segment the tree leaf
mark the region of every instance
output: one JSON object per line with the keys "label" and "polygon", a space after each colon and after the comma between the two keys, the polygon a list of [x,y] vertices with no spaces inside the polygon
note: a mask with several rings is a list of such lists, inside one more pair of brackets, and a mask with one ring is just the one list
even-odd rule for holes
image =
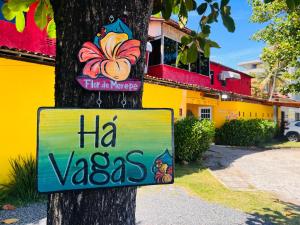
{"label": "tree leaf", "polygon": [[233,19],[228,15],[229,16],[222,14],[222,18],[224,26],[226,27],[229,32],[234,32],[235,30],[235,24]]}
{"label": "tree leaf", "polygon": [[194,1],[192,0],[186,0],[185,2],[187,10],[190,11],[192,11],[194,8]]}
{"label": "tree leaf", "polygon": [[202,16],[202,17],[200,21],[200,25],[202,26],[206,24],[208,22],[209,18],[206,16]]}
{"label": "tree leaf", "polygon": [[54,19],[50,20],[50,21],[47,26],[47,33],[50,39],[51,38],[56,38],[56,25],[54,21]]}
{"label": "tree leaf", "polygon": [[200,33],[197,39],[199,45],[202,51],[204,51],[204,47],[206,42],[205,38],[202,37],[201,33]]}
{"label": "tree leaf", "polygon": [[7,3],[3,4],[3,5],[1,10],[3,15],[6,20],[12,20],[14,19],[16,15],[15,12],[14,12],[11,10],[9,8]]}
{"label": "tree leaf", "polygon": [[208,16],[208,18],[207,23],[210,24],[214,22],[215,20],[217,23],[217,18],[219,14],[218,11],[212,11]]}
{"label": "tree leaf", "polygon": [[222,11],[224,11],[222,12],[226,15],[230,15],[231,13],[231,7],[229,6],[224,6]]}
{"label": "tree leaf", "polygon": [[186,35],[184,36],[182,36],[181,41],[182,46],[183,45],[187,45],[191,43],[192,42],[192,38],[190,36]]}
{"label": "tree leaf", "polygon": [[6,219],[1,221],[2,223],[7,224],[13,224],[19,221],[19,219],[13,218],[9,218],[11,219]]}
{"label": "tree leaf", "polygon": [[5,210],[14,210],[17,208],[13,205],[10,204],[6,204],[2,206],[2,209]]}
{"label": "tree leaf", "polygon": [[207,8],[208,4],[207,3],[203,3],[199,5],[197,9],[198,14],[200,15],[204,14]]}
{"label": "tree leaf", "polygon": [[211,33],[210,26],[209,25],[206,25],[202,26],[202,32],[207,35],[209,35]]}
{"label": "tree leaf", "polygon": [[29,6],[28,2],[27,1],[13,0],[9,0],[11,1],[7,1],[9,2],[7,3],[10,10],[16,12],[16,13],[18,12],[22,12],[27,10]]}
{"label": "tree leaf", "polygon": [[188,50],[186,47],[185,49],[181,51],[178,55],[177,66],[179,62],[179,61],[183,63],[185,65],[189,64],[188,63],[188,51],[186,50]]}
{"label": "tree leaf", "polygon": [[16,27],[17,31],[22,32],[23,32],[23,31],[25,27],[25,17],[23,12],[20,12],[16,14]]}
{"label": "tree leaf", "polygon": [[221,48],[217,42],[211,40],[207,40],[207,42],[208,42],[210,47],[217,48]]}
{"label": "tree leaf", "polygon": [[289,9],[293,11],[294,9],[295,11],[295,4],[294,0],[286,0],[286,3]]}
{"label": "tree leaf", "polygon": [[155,0],[153,4],[152,15],[154,15],[160,13],[162,9],[162,1],[160,0]]}
{"label": "tree leaf", "polygon": [[34,19],[37,26],[42,30],[46,27],[48,21],[47,20],[47,12],[46,5],[45,5],[43,0],[41,0],[38,5],[35,12]]}
{"label": "tree leaf", "polygon": [[222,8],[227,5],[228,5],[228,4],[230,0],[221,0],[221,4],[220,8]]}
{"label": "tree leaf", "polygon": [[183,28],[186,24],[188,20],[188,12],[187,12],[185,4],[181,4],[180,7],[179,16],[178,16],[179,18],[179,22],[178,20],[180,28]]}
{"label": "tree leaf", "polygon": [[218,2],[215,2],[215,4],[214,2],[212,6],[217,10],[219,9],[219,5]]}
{"label": "tree leaf", "polygon": [[210,54],[210,46],[208,42],[206,40],[204,47],[204,56],[207,58],[209,58]]}
{"label": "tree leaf", "polygon": [[195,43],[194,42],[191,46],[191,47],[188,48],[187,53],[187,63],[192,63],[196,62],[196,61],[198,57],[198,51],[197,47]]}
{"label": "tree leaf", "polygon": [[172,13],[176,15],[178,15],[180,10],[180,5],[175,5],[177,6],[173,6]]}

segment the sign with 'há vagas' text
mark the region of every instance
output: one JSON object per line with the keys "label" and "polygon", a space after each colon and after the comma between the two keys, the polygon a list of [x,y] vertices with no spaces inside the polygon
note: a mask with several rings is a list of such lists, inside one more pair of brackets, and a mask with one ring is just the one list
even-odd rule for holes
{"label": "sign with 'h\u00e1 vagas' text", "polygon": [[173,111],[169,109],[153,109],[133,110],[111,109],[72,109],[40,108],[38,114],[38,148],[37,163],[38,173],[37,178],[38,191],[44,193],[107,187],[136,186],[173,183],[174,177],[174,171],[173,122]]}

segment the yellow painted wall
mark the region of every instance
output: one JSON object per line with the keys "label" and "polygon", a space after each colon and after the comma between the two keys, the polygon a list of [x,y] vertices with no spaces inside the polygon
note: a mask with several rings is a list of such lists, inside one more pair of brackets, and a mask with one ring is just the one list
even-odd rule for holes
{"label": "yellow painted wall", "polygon": [[0,75],[1,79],[0,98],[1,109],[0,114],[1,133],[0,152],[0,182],[6,180],[8,175],[9,163],[8,159],[17,157],[19,155],[36,154],[36,138],[37,110],[39,106],[54,106],[54,68],[49,66],[42,65],[19,61],[0,58]]}
{"label": "yellow painted wall", "polygon": [[187,96],[187,110],[192,111],[195,116],[199,116],[199,107],[205,107],[209,106],[212,107],[212,117],[216,127],[222,126],[227,119],[241,118],[242,119],[250,119],[259,118],[273,120],[273,106],[243,102],[231,101],[220,101],[219,99],[215,99],[204,97],[200,92],[192,91],[188,91]]}
{"label": "yellow painted wall", "polygon": [[273,120],[273,106],[269,106],[260,104],[248,103],[244,102],[228,101],[220,101],[220,102],[217,108],[215,109],[214,114],[215,122],[217,127],[220,127],[224,123],[226,119],[235,119],[233,118],[250,119],[259,118],[264,119]]}
{"label": "yellow painted wall", "polygon": [[[186,91],[181,89],[168,87],[160,85],[154,84],[145,83],[144,85],[143,100],[143,107],[146,108],[173,108],[174,112],[174,115],[175,119],[179,119],[184,116],[186,115]],[[182,112],[182,117],[180,114],[180,108]]]}

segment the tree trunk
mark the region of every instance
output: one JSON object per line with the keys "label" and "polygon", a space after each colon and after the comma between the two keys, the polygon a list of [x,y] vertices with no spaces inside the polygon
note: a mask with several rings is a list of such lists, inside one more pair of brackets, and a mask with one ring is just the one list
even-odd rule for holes
{"label": "tree trunk", "polygon": [[[142,79],[143,75],[145,59],[145,49],[147,38],[149,20],[151,15],[152,7],[152,0],[128,0],[124,1],[116,0],[51,0],[54,12],[54,18],[56,23],[57,35],[55,78],[55,107],[68,107],[91,108],[97,108],[96,101],[98,97],[98,93],[87,91],[80,87],[75,79],[80,73],[83,66],[77,59],[77,55],[84,42],[89,41],[93,41],[95,35],[99,32],[102,25],[109,24],[109,16],[112,15],[115,19],[124,17],[125,6],[128,13],[127,18],[127,23],[132,30],[134,39],[141,40],[142,46],[142,56],[137,65],[132,67],[131,77]],[[49,195],[47,218],[47,225],[98,225],[106,224],[119,225],[135,224],[136,188],[128,188],[115,188],[95,190],[70,192],[53,194]],[[122,93],[118,92],[101,92],[102,108],[122,108],[121,101],[123,97]],[[142,89],[140,92],[130,93],[125,93],[127,101],[125,108],[142,108]]]}
{"label": "tree trunk", "polygon": [[270,102],[273,98],[273,96],[276,86],[277,70],[276,73],[273,77],[271,90],[269,98],[269,100]]}

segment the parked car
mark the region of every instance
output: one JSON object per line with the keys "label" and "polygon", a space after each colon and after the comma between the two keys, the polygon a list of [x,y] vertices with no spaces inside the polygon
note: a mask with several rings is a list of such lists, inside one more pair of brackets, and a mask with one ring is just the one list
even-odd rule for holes
{"label": "parked car", "polygon": [[290,122],[286,124],[284,134],[290,142],[291,141],[296,142],[300,140],[300,121],[293,121],[295,122]]}

